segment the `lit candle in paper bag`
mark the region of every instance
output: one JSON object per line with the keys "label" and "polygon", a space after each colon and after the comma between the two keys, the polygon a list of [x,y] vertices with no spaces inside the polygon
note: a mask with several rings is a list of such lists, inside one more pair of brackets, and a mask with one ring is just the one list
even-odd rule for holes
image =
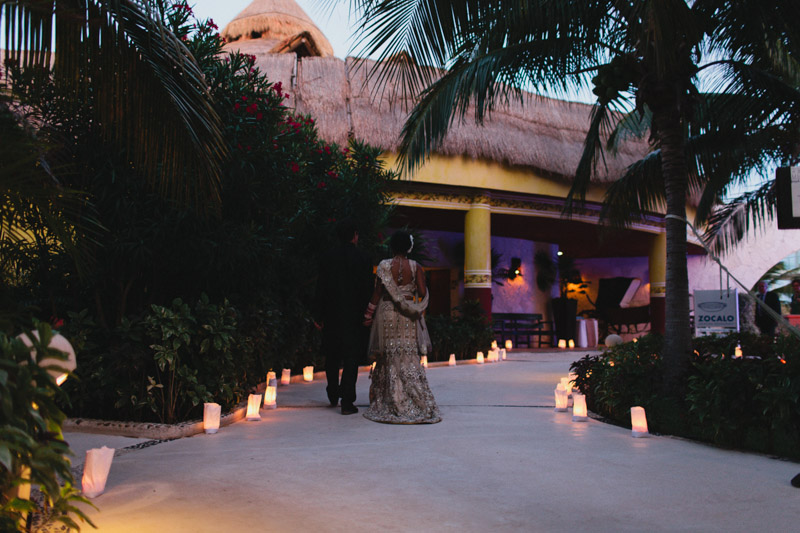
{"label": "lit candle in paper bag", "polygon": [[491,349],[493,349],[493,350],[498,348],[498,344],[496,340],[493,340],[491,344]]}
{"label": "lit candle in paper bag", "polygon": [[575,348],[575,343],[573,339],[569,339],[568,343],[568,347],[571,348]]}
{"label": "lit candle in paper bag", "polygon": [[100,495],[104,492],[115,450],[104,446],[101,448],[95,448],[87,450],[83,469],[82,482],[82,491],[85,496],[89,498],[94,498]]}
{"label": "lit candle in paper bag", "polygon": [[477,354],[476,359],[478,364],[484,364],[484,353],[482,352],[477,352]]}
{"label": "lit candle in paper bag", "polygon": [[558,348],[563,349],[565,349],[567,346],[566,339],[559,339],[558,344]]}
{"label": "lit candle in paper bag", "polygon": [[569,396],[572,392],[572,388],[569,382],[569,378],[567,377],[564,377],[560,378],[560,383],[563,387],[564,389],[567,393]]}
{"label": "lit candle in paper bag", "polygon": [[314,377],[314,367],[312,366],[307,366],[303,368],[303,377],[304,381],[308,382],[312,382]]}
{"label": "lit candle in paper bag", "polygon": [[203,420],[205,433],[212,434],[218,431],[220,424],[221,406],[216,403],[204,403],[204,416]]}
{"label": "lit candle in paper bag", "polygon": [[649,435],[645,411],[643,407],[637,406],[631,408],[632,436],[637,438],[648,437]]}
{"label": "lit candle in paper bag", "polygon": [[264,397],[264,407],[268,409],[275,409],[277,406],[276,400],[277,394],[277,381],[274,377],[268,381]]}
{"label": "lit candle in paper bag", "polygon": [[428,360],[427,355],[423,355],[420,359],[420,363],[423,368],[428,368]]}
{"label": "lit candle in paper bag", "polygon": [[261,403],[262,398],[262,394],[250,394],[248,398],[248,402],[246,414],[246,420],[251,421],[256,421],[261,419],[259,411]]}
{"label": "lit candle in paper bag", "polygon": [[273,371],[270,371],[267,373],[266,380],[267,385],[271,379],[276,379],[276,373]]}
{"label": "lit candle in paper bag", "polygon": [[505,348],[506,350],[510,350],[513,348],[513,344],[511,340],[510,339],[505,341]]}
{"label": "lit candle in paper bag", "polygon": [[735,347],[734,358],[741,358],[743,357],[743,353],[742,349],[740,345],[738,345]]}
{"label": "lit candle in paper bag", "polygon": [[585,396],[582,394],[575,393],[573,396],[573,422],[583,422],[587,421],[588,417],[588,413]]}
{"label": "lit candle in paper bag", "polygon": [[500,349],[500,356],[501,360],[506,360],[507,353],[506,349]]}
{"label": "lit candle in paper bag", "polygon": [[560,412],[566,412],[568,407],[568,396],[566,391],[560,382],[556,387],[554,392],[555,394],[555,411]]}
{"label": "lit candle in paper bag", "polygon": [[282,372],[281,379],[280,381],[281,385],[286,385],[290,384],[291,376],[291,370],[289,369],[283,369]]}
{"label": "lit candle in paper bag", "polygon": [[455,354],[450,354],[449,360],[448,364],[450,365],[448,366],[456,366],[456,358]]}

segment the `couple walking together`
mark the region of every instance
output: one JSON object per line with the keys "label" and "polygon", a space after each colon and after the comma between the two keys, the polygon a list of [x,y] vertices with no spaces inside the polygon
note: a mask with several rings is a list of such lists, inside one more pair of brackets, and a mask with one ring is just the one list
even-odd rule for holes
{"label": "couple walking together", "polygon": [[[372,268],[369,259],[357,248],[358,234],[356,226],[351,222],[344,222],[338,229],[339,246],[330,251],[322,261],[315,300],[315,316],[322,329],[322,350],[326,360],[327,394],[332,407],[337,406],[340,398],[342,414],[357,414],[355,389],[359,360],[367,344],[369,357],[377,363],[371,374],[370,406],[363,416],[377,422],[403,424],[435,423],[440,421],[439,412],[419,359],[430,349],[430,342],[422,315],[429,301],[422,267],[407,257],[413,247],[413,240],[410,234],[398,230],[390,239],[393,257],[380,262],[373,284]],[[365,326],[370,326],[368,344]],[[340,365],[342,369],[341,382],[339,378]]]}

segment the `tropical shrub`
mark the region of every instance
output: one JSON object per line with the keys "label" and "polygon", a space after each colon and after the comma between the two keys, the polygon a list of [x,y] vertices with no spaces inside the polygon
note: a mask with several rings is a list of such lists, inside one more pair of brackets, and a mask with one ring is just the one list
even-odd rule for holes
{"label": "tropical shrub", "polygon": [[[56,400],[65,396],[47,370],[36,363],[29,348],[20,340],[0,333],[0,531],[25,531],[23,515],[37,510],[35,504],[28,499],[18,497],[18,492],[36,484],[44,496],[50,519],[75,529],[80,529],[70,514],[86,521],[86,516],[73,504],[87,501],[78,495],[70,469],[69,448],[62,435],[61,426],[65,416],[58,406]],[[61,352],[48,348],[52,335],[50,327],[47,323],[36,323],[39,339],[28,333],[28,338],[33,338],[33,348],[38,356],[59,359],[66,357]]]}
{"label": "tropical shrub", "polygon": [[437,361],[448,360],[450,354],[455,354],[457,359],[473,359],[478,351],[488,351],[494,338],[494,334],[480,303],[476,301],[467,300],[457,307],[454,316],[446,315],[432,316],[426,319],[432,344],[433,352],[429,357],[431,361]]}
{"label": "tropical shrub", "polygon": [[[647,412],[651,431],[678,435],[727,446],[800,458],[796,445],[800,440],[800,348],[793,337],[783,336],[774,340],[770,337],[736,333],[731,335],[694,338],[694,354],[690,371],[682,388],[669,397],[659,394],[657,385],[662,378],[661,340],[654,336],[645,336],[637,343],[623,343],[598,356],[585,356],[570,367],[577,374],[576,385],[586,396],[590,409],[616,423],[630,427],[630,406],[641,405]],[[736,346],[741,346],[744,357],[732,358]]]}

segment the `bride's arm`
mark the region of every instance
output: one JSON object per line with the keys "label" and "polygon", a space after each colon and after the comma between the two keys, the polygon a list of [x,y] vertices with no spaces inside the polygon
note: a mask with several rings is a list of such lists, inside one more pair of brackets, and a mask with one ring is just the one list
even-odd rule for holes
{"label": "bride's arm", "polygon": [[374,290],[364,315],[363,326],[370,326],[372,323],[373,317],[376,307],[381,295],[382,287],[380,280],[380,278],[376,277]]}

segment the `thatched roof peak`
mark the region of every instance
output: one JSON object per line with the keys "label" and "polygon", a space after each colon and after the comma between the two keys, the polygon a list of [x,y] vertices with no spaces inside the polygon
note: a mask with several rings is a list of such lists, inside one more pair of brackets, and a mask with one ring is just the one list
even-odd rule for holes
{"label": "thatched roof peak", "polygon": [[[254,0],[223,29],[222,36],[228,41],[263,40],[272,43],[291,43],[300,37],[311,43],[307,48],[313,51],[314,55],[325,57],[333,56],[333,49],[328,40],[311,19],[294,0]],[[294,51],[290,45],[287,51]]]}

